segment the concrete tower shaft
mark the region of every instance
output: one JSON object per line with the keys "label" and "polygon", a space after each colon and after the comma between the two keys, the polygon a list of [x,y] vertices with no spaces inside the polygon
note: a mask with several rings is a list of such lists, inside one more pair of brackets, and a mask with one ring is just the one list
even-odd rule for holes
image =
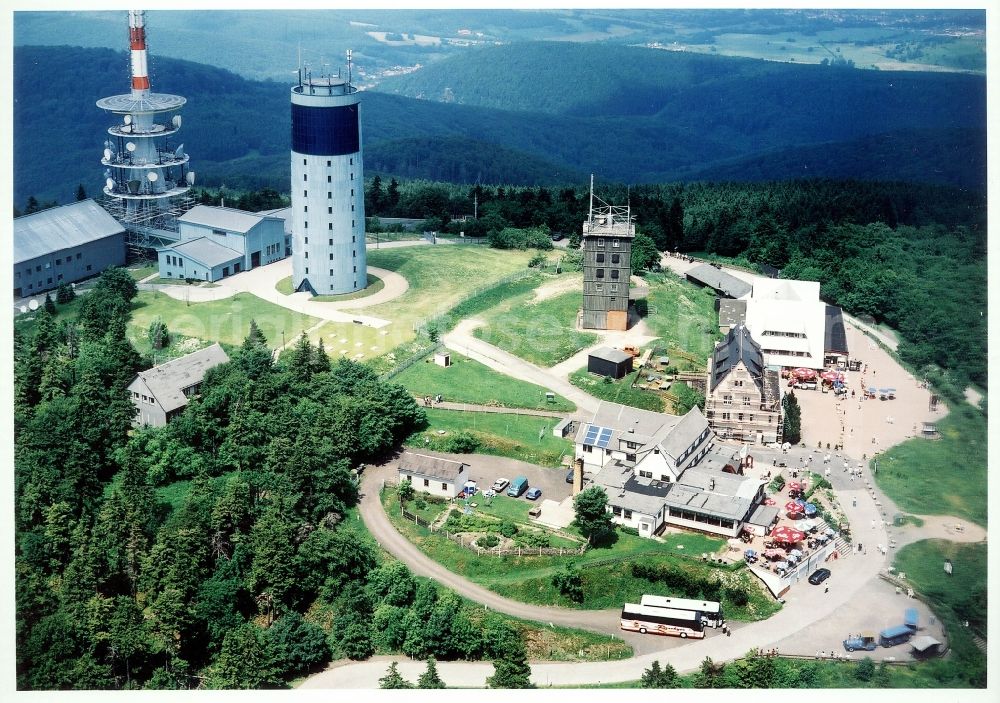
{"label": "concrete tower shaft", "polygon": [[348,80],[332,76],[317,78],[308,76],[291,89],[291,121],[292,127],[291,180],[293,255],[293,284],[296,290],[305,290],[317,295],[342,294],[365,288],[367,284],[366,252],[364,234],[364,182],[358,93]]}

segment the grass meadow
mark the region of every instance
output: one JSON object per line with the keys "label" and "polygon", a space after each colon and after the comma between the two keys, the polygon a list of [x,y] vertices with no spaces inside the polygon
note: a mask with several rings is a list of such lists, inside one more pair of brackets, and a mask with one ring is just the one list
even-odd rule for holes
{"label": "grass meadow", "polygon": [[714,347],[715,341],[722,338],[718,325],[718,316],[714,308],[714,294],[711,289],[698,287],[671,273],[647,275],[650,290],[647,299],[649,311],[645,321],[653,334],[661,338],[659,345],[665,345],[671,360],[671,366],[680,371],[704,372],[707,359]]}
{"label": "grass meadow", "polygon": [[572,384],[582,389],[591,395],[600,399],[624,405],[652,411],[661,412],[665,410],[665,405],[660,395],[654,392],[630,386],[639,372],[633,372],[618,380],[612,380],[608,377],[602,377],[589,373],[585,367],[570,374],[569,379]]}
{"label": "grass meadow", "polygon": [[451,351],[452,366],[445,368],[433,363],[433,356],[411,366],[393,378],[393,382],[403,386],[418,396],[441,394],[446,401],[516,408],[538,409],[569,412],[576,409],[576,405],[557,394],[553,402],[546,402],[546,388],[513,378],[493,370],[478,362]]}
{"label": "grass meadow", "polygon": [[987,455],[988,437],[986,416],[979,410],[964,403],[950,408],[949,414],[936,424],[942,438],[935,440],[914,438],[892,448],[877,458],[878,466],[875,478],[880,488],[905,512],[920,514],[952,515],[967,518],[985,527],[987,523]]}
{"label": "grass meadow", "polygon": [[448,451],[446,444],[458,432],[467,432],[481,442],[477,453],[503,456],[542,466],[559,467],[562,455],[572,455],[573,447],[571,440],[557,438],[552,435],[552,429],[560,420],[556,418],[500,413],[469,412],[427,408],[428,427],[411,435],[405,442],[409,447]]}
{"label": "grass meadow", "polygon": [[549,367],[562,361],[584,348],[598,341],[597,334],[575,330],[577,313],[582,303],[580,291],[572,291],[537,302],[532,301],[533,293],[526,293],[510,298],[483,315],[487,325],[475,331],[475,336],[517,356],[540,366]]}

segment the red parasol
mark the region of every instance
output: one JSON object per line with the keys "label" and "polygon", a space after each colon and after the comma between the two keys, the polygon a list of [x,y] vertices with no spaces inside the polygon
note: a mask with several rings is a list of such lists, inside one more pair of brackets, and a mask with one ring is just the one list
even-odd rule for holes
{"label": "red parasol", "polygon": [[818,374],[815,370],[803,367],[802,367],[791,370],[791,375],[801,380],[812,380],[816,378]]}
{"label": "red parasol", "polygon": [[771,498],[766,498],[764,502],[765,505],[770,506],[776,505],[776,503],[775,499]]}
{"label": "red parasol", "polygon": [[803,490],[804,484],[798,481],[790,481],[787,488],[791,491],[799,491]]}
{"label": "red parasol", "polygon": [[794,501],[789,501],[784,507],[785,511],[790,515],[795,514],[800,514],[804,512],[804,507]]}
{"label": "red parasol", "polygon": [[789,544],[796,543],[804,539],[805,535],[802,531],[783,525],[776,528],[772,531],[770,536],[773,541]]}
{"label": "red parasol", "polygon": [[785,550],[776,548],[770,548],[765,550],[763,554],[765,558],[772,559],[781,559],[786,558],[787,554]]}

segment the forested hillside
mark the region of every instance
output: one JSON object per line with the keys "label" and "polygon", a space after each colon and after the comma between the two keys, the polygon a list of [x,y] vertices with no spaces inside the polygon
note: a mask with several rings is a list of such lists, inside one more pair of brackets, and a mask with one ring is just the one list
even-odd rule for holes
{"label": "forested hillside", "polygon": [[[368,171],[422,178],[554,184],[576,180],[575,174],[593,172],[599,179],[626,183],[659,182],[690,178],[720,163],[732,179],[760,177],[752,159],[764,152],[810,145],[806,162],[824,174],[871,177],[896,169],[919,180],[983,188],[980,171],[953,166],[983,162],[984,83],[980,77],[943,74],[887,74],[699,56],[661,96],[655,83],[629,74],[635,85],[583,81],[554,60],[549,74],[543,51],[560,49],[543,43],[532,50],[542,63],[516,104],[529,112],[440,103],[375,92],[363,94],[362,119]],[[70,201],[81,182],[89,195],[98,195],[104,177],[99,162],[111,117],[95,107],[96,99],[127,90],[127,62],[124,52],[63,47],[16,47],[14,58],[14,199],[20,205],[32,194],[40,200]],[[215,67],[162,58],[153,59],[153,90],[186,96],[181,137],[200,183],[288,191],[289,84],[249,81]],[[826,159],[824,153],[844,154],[834,142],[891,132],[881,160]],[[550,91],[590,101],[588,107],[559,114],[541,112]],[[772,177],[800,177],[803,169],[793,150],[782,155],[790,174],[767,173]],[[713,68],[710,82],[703,79],[700,63]],[[745,174],[733,164],[748,159]],[[522,79],[511,73],[502,79],[514,83]],[[731,68],[742,80],[726,77]],[[679,88],[685,75],[691,84]]]}
{"label": "forested hillside", "polygon": [[446,658],[502,657],[504,648],[520,646],[521,634],[507,621],[478,610],[475,623],[458,597],[415,579],[401,563],[379,565],[378,549],[348,514],[359,497],[352,467],[385,456],[424,421],[424,412],[404,388],[380,382],[366,366],[343,360],[333,362],[304,337],[274,363],[267,341],[253,323],[243,345],[230,351],[231,361],[209,371],[197,397],[166,427],[132,430],[133,407],[127,388],[137,370],[149,367],[124,336],[137,285],[124,269],[109,269],[82,302],[76,320],[39,310],[32,337],[15,340],[15,495],[18,688],[31,690],[102,689],[277,688],[340,655],[362,660],[377,651]]}

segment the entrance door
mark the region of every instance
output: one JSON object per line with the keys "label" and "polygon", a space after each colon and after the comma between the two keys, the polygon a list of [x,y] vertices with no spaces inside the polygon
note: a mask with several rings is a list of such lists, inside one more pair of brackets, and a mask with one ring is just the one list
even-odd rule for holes
{"label": "entrance door", "polygon": [[260,264],[260,251],[251,253],[251,268],[257,268]]}

